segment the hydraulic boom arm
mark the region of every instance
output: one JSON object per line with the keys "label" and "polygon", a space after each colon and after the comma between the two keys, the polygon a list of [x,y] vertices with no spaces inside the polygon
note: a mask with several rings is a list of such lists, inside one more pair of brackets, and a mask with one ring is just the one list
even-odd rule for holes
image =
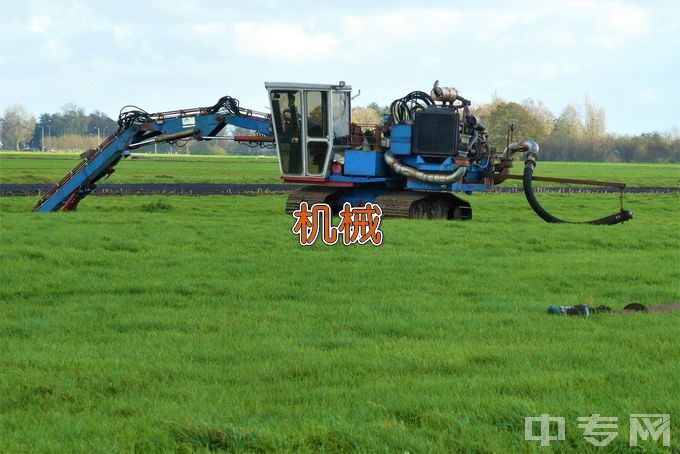
{"label": "hydraulic boom arm", "polygon": [[118,122],[119,129],[102,142],[97,148],[89,150],[81,155],[82,161],[42,197],[35,207],[33,211],[45,212],[75,210],[79,201],[93,191],[97,181],[112,174],[115,166],[122,157],[130,155],[130,151],[151,143],[173,142],[182,139],[209,140],[217,138],[217,135],[227,124],[254,131],[261,136],[273,137],[270,115],[240,108],[236,99],[225,95],[214,106],[149,114],[131,105],[129,110],[122,109]]}

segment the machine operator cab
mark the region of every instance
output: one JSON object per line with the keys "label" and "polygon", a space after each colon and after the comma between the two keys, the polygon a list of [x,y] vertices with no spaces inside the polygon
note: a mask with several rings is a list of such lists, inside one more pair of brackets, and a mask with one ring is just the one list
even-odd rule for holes
{"label": "machine operator cab", "polygon": [[333,157],[336,153],[341,154],[349,147],[351,87],[341,82],[337,85],[266,82],[265,86],[269,93],[276,146],[283,181],[298,182],[322,182],[328,178]]}

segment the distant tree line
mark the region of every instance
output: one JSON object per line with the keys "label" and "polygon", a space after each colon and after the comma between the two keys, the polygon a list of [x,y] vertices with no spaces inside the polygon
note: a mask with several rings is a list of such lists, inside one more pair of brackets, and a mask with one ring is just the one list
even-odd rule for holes
{"label": "distant tree line", "polygon": [[95,145],[98,138],[106,137],[117,129],[116,122],[103,113],[95,111],[86,116],[84,109],[73,104],[68,104],[62,107],[61,112],[51,114],[47,113],[42,114],[37,121],[33,115],[28,113],[24,107],[17,104],[6,109],[0,121],[0,140],[3,144],[3,148],[19,150],[76,149]]}
{"label": "distant tree line", "polygon": [[605,112],[586,98],[581,106],[569,103],[556,118],[542,103],[529,99],[521,103],[509,102],[495,98],[492,103],[479,106],[473,112],[489,132],[491,144],[501,151],[506,147],[508,126],[515,124],[514,140],[532,139],[538,142],[541,148],[541,160],[551,161],[672,162],[680,162],[680,136],[677,132],[652,132],[639,135],[615,135],[606,132]]}
{"label": "distant tree line", "polygon": [[[541,160],[558,161],[680,162],[680,135],[676,132],[651,132],[638,135],[614,135],[606,132],[605,112],[586,98],[582,105],[568,104],[557,117],[540,102],[528,99],[520,103],[506,101],[494,96],[492,102],[475,107],[473,112],[489,133],[491,145],[500,152],[506,147],[508,125],[515,124],[514,139],[535,139],[541,147]],[[59,112],[41,114],[37,120],[19,104],[8,107],[0,119],[0,140],[3,149],[58,150],[82,150],[97,146],[104,138],[117,130],[117,123],[102,112],[95,111],[87,115],[83,108],[73,104],[64,105]],[[250,146],[229,141],[218,140],[202,142],[182,142],[145,147],[139,151],[146,152],[207,154],[273,154],[273,149]],[[381,124],[388,109],[373,102],[366,107],[355,107],[352,111],[352,121],[361,124]],[[227,126],[226,136],[250,134],[250,132]]]}

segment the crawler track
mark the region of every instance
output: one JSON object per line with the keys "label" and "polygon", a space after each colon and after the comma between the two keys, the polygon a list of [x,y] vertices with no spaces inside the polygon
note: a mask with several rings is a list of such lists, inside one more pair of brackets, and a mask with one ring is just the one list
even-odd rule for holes
{"label": "crawler track", "polygon": [[333,200],[333,195],[337,192],[338,188],[316,187],[304,187],[291,192],[287,200],[285,212],[290,214],[299,208],[301,202],[305,201],[310,205],[318,203],[326,203],[330,205],[335,205],[335,200]]}
{"label": "crawler track", "polygon": [[376,203],[381,207],[383,215],[389,217],[422,218],[449,219],[472,219],[472,211],[469,203],[449,193],[436,193],[405,191],[395,191],[385,195],[381,196],[376,199]]}

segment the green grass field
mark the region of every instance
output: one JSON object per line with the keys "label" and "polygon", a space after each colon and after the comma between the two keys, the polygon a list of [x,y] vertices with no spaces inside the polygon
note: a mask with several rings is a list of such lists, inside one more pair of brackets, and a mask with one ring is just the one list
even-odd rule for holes
{"label": "green grass field", "polygon": [[[165,155],[138,155],[140,159],[126,159],[117,164],[115,173],[104,183],[281,183],[278,161],[275,157],[207,156]],[[80,162],[79,155],[70,153],[14,153],[2,152],[0,156],[0,183],[55,183]]]}
{"label": "green grass field", "polygon": [[[261,158],[210,156],[163,155],[139,155],[140,159],[129,159],[121,161],[116,168],[116,172],[105,182],[110,183],[281,183],[277,159],[270,157]],[[543,176],[571,178],[594,179],[623,182],[629,186],[680,187],[680,164],[630,164],[541,162],[540,160],[535,175]],[[79,154],[51,153],[27,153],[1,152],[0,157],[0,183],[56,183],[79,162]],[[521,186],[521,181],[510,180],[502,186]],[[522,166],[519,161],[513,170],[514,174],[521,174]],[[542,184],[556,186],[555,182]]]}
{"label": "green grass field", "polygon": [[[521,195],[485,195],[470,196],[475,215],[470,222],[385,220],[383,246],[299,246],[290,231],[293,218],[283,213],[284,196],[231,197],[88,197],[76,213],[31,214],[35,198],[0,198],[0,450],[7,452],[215,451],[510,452],[539,451],[538,443],[524,441],[524,417],[545,413],[566,417],[566,440],[551,445],[560,452],[605,452],[586,443],[576,418],[596,414],[619,417],[619,435],[606,450],[628,452],[628,418],[630,413],[671,413],[672,449],[680,450],[680,313],[593,316],[588,318],[548,316],[547,304],[604,304],[619,308],[628,303],[663,304],[680,300],[680,215],[677,195],[627,197],[636,219],[618,226],[552,225],[537,219]],[[542,202],[557,215],[584,219],[616,210],[615,196],[556,195],[541,195]],[[644,450],[664,452],[660,442],[641,442]],[[48,175],[47,167],[33,174]]]}

